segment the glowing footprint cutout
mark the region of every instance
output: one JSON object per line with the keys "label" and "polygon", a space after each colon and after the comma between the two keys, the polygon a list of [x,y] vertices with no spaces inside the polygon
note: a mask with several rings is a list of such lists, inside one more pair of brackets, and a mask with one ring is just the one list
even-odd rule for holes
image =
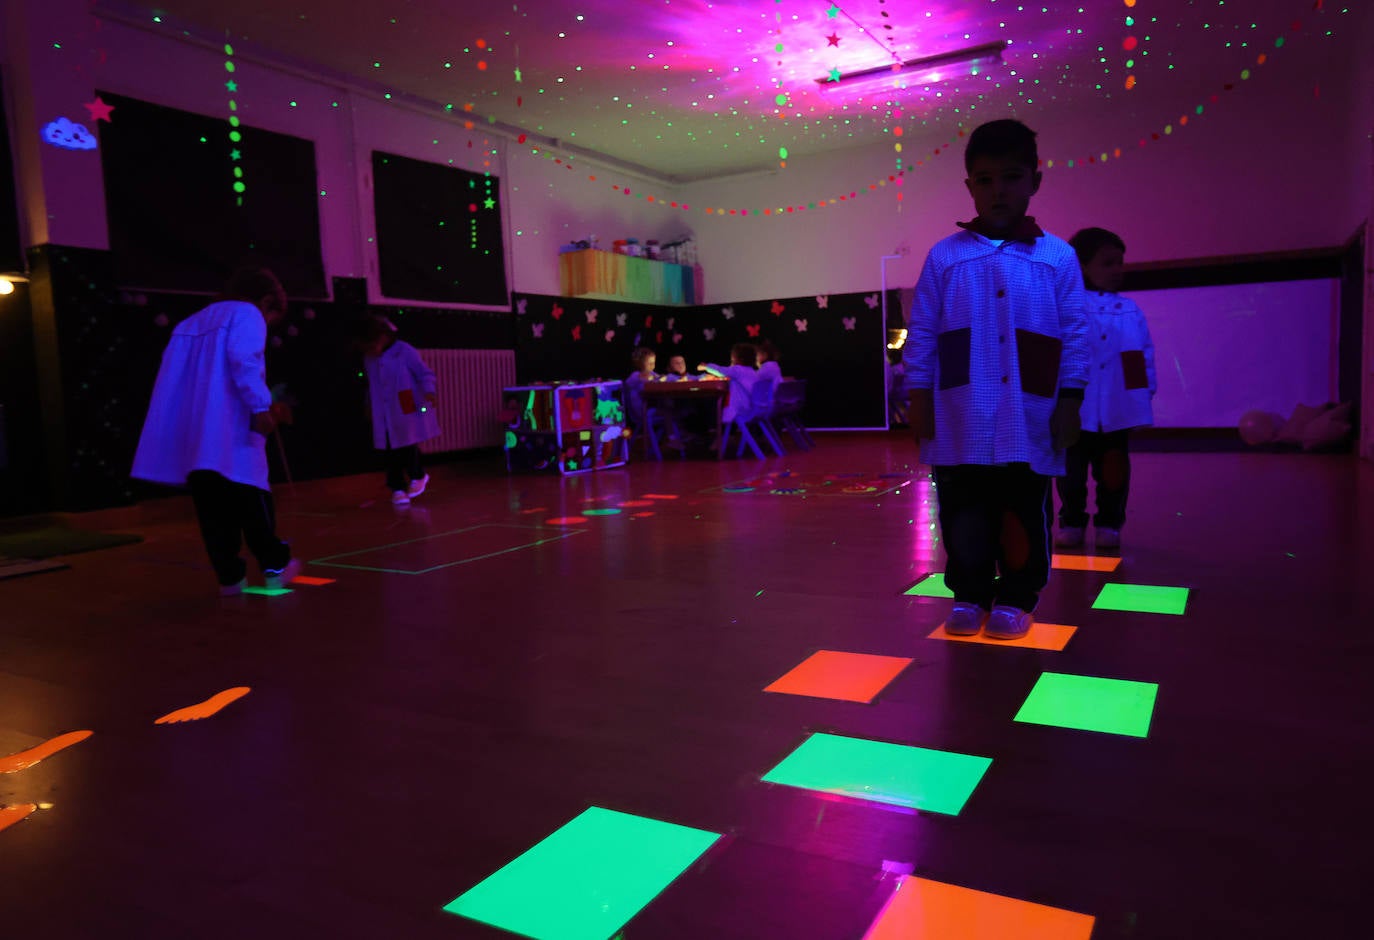
{"label": "glowing footprint cutout", "polygon": [[154,724],[175,723],[202,719],[212,716],[229,704],[247,694],[251,691],[250,687],[234,687],[221,692],[202,702],[176,710],[157,719]]}
{"label": "glowing footprint cutout", "polygon": [[26,818],[38,809],[37,803],[25,803],[12,806],[0,807],[0,831]]}
{"label": "glowing footprint cutout", "polygon": [[36,764],[55,753],[84,740],[94,734],[90,729],[63,734],[35,747],[4,757],[0,757],[0,773],[14,773],[25,769]]}

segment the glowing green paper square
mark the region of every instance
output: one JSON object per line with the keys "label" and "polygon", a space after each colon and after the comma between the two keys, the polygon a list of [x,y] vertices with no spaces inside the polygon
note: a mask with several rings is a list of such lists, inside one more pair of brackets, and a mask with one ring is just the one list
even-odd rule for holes
{"label": "glowing green paper square", "polygon": [[1102,609],[1180,615],[1184,613],[1189,592],[1188,588],[1131,584],[1109,584],[1105,584],[1093,605],[1094,609]]}
{"label": "glowing green paper square", "polygon": [[538,940],[607,940],[703,854],[719,838],[719,834],[603,809],[591,807],[541,842],[450,903],[443,910]]}
{"label": "glowing green paper square", "polygon": [[946,587],[944,573],[937,572],[929,575],[904,592],[907,595],[911,595],[929,597],[954,598],[953,592]]}
{"label": "glowing green paper square", "polygon": [[1152,683],[1046,672],[1042,674],[1015,717],[1014,721],[1141,737],[1147,736],[1159,685]]}
{"label": "glowing green paper square", "polygon": [[263,586],[247,586],[242,589],[243,594],[259,595],[273,597],[280,596],[292,593],[292,589],[288,588],[271,588]]}
{"label": "glowing green paper square", "polygon": [[990,758],[827,734],[814,734],[761,779],[767,782],[957,816],[991,763]]}

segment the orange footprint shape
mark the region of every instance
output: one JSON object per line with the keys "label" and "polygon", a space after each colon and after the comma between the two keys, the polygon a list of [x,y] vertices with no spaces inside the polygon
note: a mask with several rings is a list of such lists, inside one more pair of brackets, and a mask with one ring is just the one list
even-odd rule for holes
{"label": "orange footprint shape", "polygon": [[63,734],[33,748],[0,758],[0,773],[14,773],[25,769],[39,762],[57,752],[84,740],[94,734],[90,729]]}
{"label": "orange footprint shape", "polygon": [[24,819],[38,809],[37,803],[25,803],[12,806],[0,807],[0,831]]}
{"label": "orange footprint shape", "polygon": [[173,723],[203,719],[212,716],[229,704],[247,694],[251,691],[250,687],[234,687],[221,692],[202,702],[176,710],[155,720],[155,724]]}

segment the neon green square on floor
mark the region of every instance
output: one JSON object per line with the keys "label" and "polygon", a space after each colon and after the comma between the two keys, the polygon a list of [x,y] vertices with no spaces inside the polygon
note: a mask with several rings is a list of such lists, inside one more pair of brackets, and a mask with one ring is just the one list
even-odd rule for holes
{"label": "neon green square on floor", "polygon": [[945,575],[941,571],[929,575],[921,580],[905,591],[905,595],[944,598],[953,598],[954,594],[945,584]]}
{"label": "neon green square on floor", "polygon": [[1014,721],[1140,737],[1147,737],[1158,687],[1155,683],[1046,672],[1042,674],[1015,717]]}
{"label": "neon green square on floor", "polygon": [[445,906],[444,910],[537,940],[608,940],[720,838],[718,834],[592,806],[529,850]]}
{"label": "neon green square on floor", "polygon": [[761,778],[767,782],[887,804],[957,816],[992,762],[990,758],[817,732]]}
{"label": "neon green square on floor", "polygon": [[1189,588],[1147,585],[1109,583],[1103,587],[1093,605],[1094,609],[1102,609],[1161,614],[1182,615],[1185,610],[1189,592]]}

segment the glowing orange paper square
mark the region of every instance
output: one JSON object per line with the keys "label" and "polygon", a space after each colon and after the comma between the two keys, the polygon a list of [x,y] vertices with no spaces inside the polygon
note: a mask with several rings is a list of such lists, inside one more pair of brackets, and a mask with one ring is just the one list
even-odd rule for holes
{"label": "glowing orange paper square", "polygon": [[869,703],[904,669],[914,661],[909,658],[820,650],[767,687],[763,691],[865,703]]}
{"label": "glowing orange paper square", "polygon": [[1030,902],[910,876],[903,876],[891,898],[865,935],[863,940],[907,940],[918,937],[957,937],[961,940],[1089,940],[1095,921],[1094,917]]}
{"label": "glowing orange paper square", "polygon": [[298,576],[293,579],[291,583],[300,585],[311,586],[322,586],[335,583],[335,579],[321,578],[310,576]]}
{"label": "glowing orange paper square", "polygon": [[987,637],[981,633],[969,636],[957,636],[946,634],[943,623],[930,634],[928,638],[964,642],[982,643],[988,645],[1032,648],[1053,651],[1062,651],[1076,631],[1076,627],[1057,624],[1035,622],[1028,633],[1021,638],[1010,640],[1003,640]]}
{"label": "glowing orange paper square", "polygon": [[1065,555],[1057,554],[1052,554],[1052,568],[1064,570],[1073,570],[1107,572],[1114,572],[1119,566],[1122,559],[1115,556]]}

